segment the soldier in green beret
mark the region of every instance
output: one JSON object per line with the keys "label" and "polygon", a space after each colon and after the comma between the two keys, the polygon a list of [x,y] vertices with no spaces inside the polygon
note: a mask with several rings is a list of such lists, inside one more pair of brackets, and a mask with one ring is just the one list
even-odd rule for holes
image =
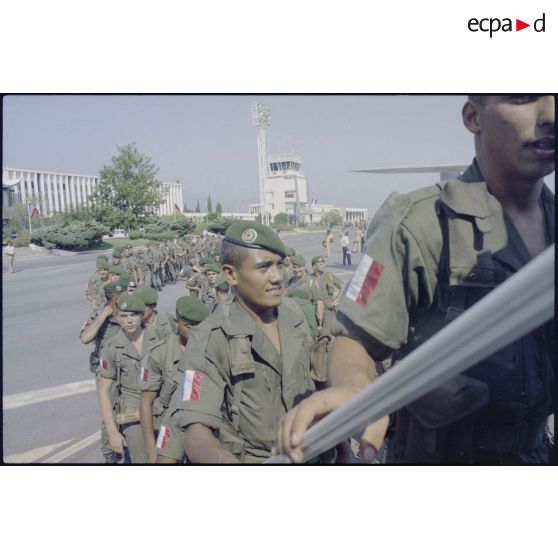
{"label": "soldier in green beret", "polygon": [[122,258],[122,249],[120,248],[114,248],[112,252],[111,265],[115,266],[119,266],[121,262]]}
{"label": "soldier in green beret", "polygon": [[171,399],[178,397],[179,387],[182,385],[185,367],[185,351],[192,328],[205,319],[209,314],[206,306],[195,296],[185,296],[176,300],[176,315],[177,333],[171,335],[165,344],[156,346],[149,352],[147,365],[148,375],[141,384],[142,391],[140,412],[142,429],[150,463],[176,463],[182,461],[185,455],[184,451],[183,432],[171,426],[168,409]]}
{"label": "soldier in green beret", "polygon": [[119,281],[121,277],[124,272],[123,268],[119,266],[110,266],[109,270],[109,274],[110,282],[114,282]]}
{"label": "soldier in green beret", "polygon": [[292,257],[296,255],[295,249],[286,246],[286,251],[287,255],[284,259],[285,285],[288,285],[293,275],[292,262]]}
{"label": "soldier in green beret", "polygon": [[109,274],[109,266],[107,257],[103,255],[96,258],[96,273],[90,277],[85,287],[85,294],[87,299],[93,310],[100,308],[106,301],[104,294],[103,287],[104,284],[110,281]]}
{"label": "soldier in green beret", "polygon": [[306,261],[304,257],[300,255],[296,255],[292,257],[292,277],[287,283],[287,294],[290,294],[294,289],[307,291],[311,299],[311,278],[306,271]]}
{"label": "soldier in green beret", "polygon": [[221,269],[219,265],[213,262],[205,264],[205,275],[206,281],[202,286],[200,292],[199,297],[202,302],[207,305],[210,311],[212,310],[217,303],[217,296],[215,290],[215,282],[220,273]]}
{"label": "soldier in green beret", "polygon": [[195,294],[201,299],[201,292],[207,288],[208,282],[205,273],[206,268],[208,264],[212,263],[212,260],[209,258],[200,258],[198,267],[193,268],[195,272],[191,278],[186,281],[186,288],[188,288],[189,292]]}
{"label": "soldier in green beret", "polygon": [[158,294],[154,289],[145,285],[141,285],[135,290],[135,294],[141,298],[146,305],[146,309],[144,313],[144,325],[152,327],[162,336],[167,336],[176,331],[176,325],[171,314],[162,314],[157,311]]}
{"label": "soldier in green beret", "polygon": [[180,391],[171,403],[171,428],[177,428],[184,432],[186,453],[191,462],[255,463],[269,457],[280,420],[293,405],[313,392],[314,385],[310,375],[310,350],[312,335],[303,313],[295,302],[283,296],[285,246],[276,233],[267,226],[252,221],[236,221],[227,230],[221,249],[223,273],[234,290],[235,299],[221,306],[191,332],[184,362],[185,371]]}
{"label": "soldier in green beret", "polygon": [[[109,282],[104,285],[104,291],[106,299],[106,303],[100,308],[94,311],[93,313],[83,325],[79,335],[81,343],[88,344],[94,341],[95,345],[90,357],[90,371],[95,374],[100,361],[99,356],[108,340],[119,332],[121,328],[119,323],[116,317],[118,296],[125,292],[125,288],[117,282]],[[101,449],[106,463],[116,463],[117,457],[110,446],[108,439],[108,435],[104,423],[102,423],[101,432]]]}
{"label": "soldier in green beret", "polygon": [[326,265],[324,256],[315,256],[312,260],[312,264],[314,271],[311,276],[312,290],[312,299],[316,306],[316,314],[318,323],[318,327],[322,335],[332,336],[332,331],[335,320],[335,312],[339,303],[339,300],[343,292],[344,282],[332,273],[324,271]]}
{"label": "soldier in green beret", "polygon": [[295,288],[289,291],[287,295],[295,301],[299,305],[305,316],[313,336],[316,334],[317,328],[317,323],[314,306],[311,301],[311,296],[307,289]]}
{"label": "soldier in green beret", "polygon": [[97,391],[100,410],[108,435],[111,448],[117,454],[125,457],[125,461],[129,460],[133,463],[146,463],[148,459],[140,423],[139,410],[142,378],[148,374],[146,354],[156,345],[164,342],[152,328],[143,326],[143,315],[145,311],[145,305],[142,299],[135,294],[125,293],[118,298],[117,318],[122,329],[108,341],[102,350],[100,363],[97,369]]}

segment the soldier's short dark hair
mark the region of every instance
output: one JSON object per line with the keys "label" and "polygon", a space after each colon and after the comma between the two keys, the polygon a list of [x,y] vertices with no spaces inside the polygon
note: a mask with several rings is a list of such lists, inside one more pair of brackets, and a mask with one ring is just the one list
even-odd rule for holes
{"label": "soldier's short dark hair", "polygon": [[230,265],[235,267],[239,267],[245,258],[247,254],[248,249],[237,245],[227,241],[226,239],[222,241],[220,261],[221,265]]}
{"label": "soldier's short dark hair", "polygon": [[480,104],[482,108],[486,103],[488,95],[472,94],[474,95],[468,95],[468,97],[469,101],[474,102]]}
{"label": "soldier's short dark hair", "polygon": [[216,287],[216,291],[223,293],[229,293],[230,291],[230,285],[227,281],[224,282]]}

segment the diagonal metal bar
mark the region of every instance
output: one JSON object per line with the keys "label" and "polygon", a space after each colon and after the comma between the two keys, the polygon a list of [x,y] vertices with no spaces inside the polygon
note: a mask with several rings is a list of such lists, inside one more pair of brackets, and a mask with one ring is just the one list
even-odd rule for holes
{"label": "diagonal metal bar", "polygon": [[[306,461],[332,447],[352,434],[362,430],[367,424],[396,411],[551,319],[554,315],[554,270],[555,248],[553,244],[493,291],[410,354],[351,400],[331,413],[308,430],[304,437],[302,447]],[[266,463],[289,463],[284,455],[267,459]]]}

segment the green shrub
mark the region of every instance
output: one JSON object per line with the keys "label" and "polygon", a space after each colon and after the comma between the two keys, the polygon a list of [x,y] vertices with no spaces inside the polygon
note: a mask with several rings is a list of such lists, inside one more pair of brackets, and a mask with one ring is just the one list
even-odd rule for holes
{"label": "green shrub", "polygon": [[82,250],[95,247],[101,244],[103,235],[107,232],[106,227],[94,221],[86,222],[76,222],[67,225],[61,224],[57,224],[37,229],[33,232],[31,239],[35,244],[45,247],[49,249],[55,248],[69,250]]}
{"label": "green shrub", "polygon": [[13,239],[13,243],[14,247],[28,247],[31,240],[31,237],[29,232],[27,231],[23,231],[17,238]]}
{"label": "green shrub", "polygon": [[136,240],[142,237],[143,232],[142,234],[140,231],[136,230],[130,230],[128,236],[130,240]]}

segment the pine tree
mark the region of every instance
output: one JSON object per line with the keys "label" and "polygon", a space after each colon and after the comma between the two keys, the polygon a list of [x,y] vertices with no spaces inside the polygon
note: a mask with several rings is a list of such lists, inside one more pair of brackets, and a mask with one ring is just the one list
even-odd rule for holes
{"label": "pine tree", "polygon": [[209,194],[207,202],[207,213],[211,213],[213,212],[212,208],[212,204],[211,197]]}
{"label": "pine tree", "polygon": [[197,201],[196,210],[195,208],[196,213],[200,213],[201,211],[199,201]]}
{"label": "pine tree", "polygon": [[218,200],[216,207],[216,213],[221,214],[223,212],[221,204]]}

